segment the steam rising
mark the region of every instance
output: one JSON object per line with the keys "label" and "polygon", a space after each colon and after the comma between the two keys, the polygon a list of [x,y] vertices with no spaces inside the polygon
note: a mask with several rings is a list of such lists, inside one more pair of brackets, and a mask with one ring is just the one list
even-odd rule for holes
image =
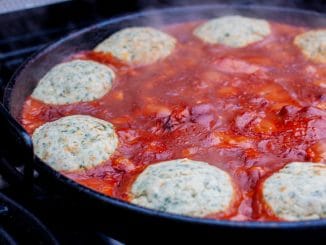
{"label": "steam rising", "polygon": [[326,8],[326,3],[322,3],[325,1],[313,0],[308,1],[300,0],[287,1],[281,0],[276,0],[272,1],[268,0],[213,0],[139,0],[138,3],[140,8],[147,9],[160,8],[164,7],[177,6],[185,6],[205,4],[234,4],[247,5],[245,6],[252,5],[265,5],[269,6],[288,7],[295,8],[308,9],[317,11],[321,12],[325,12]]}
{"label": "steam rising", "polygon": [[[283,8],[303,10],[312,10],[316,12],[325,13],[326,11],[326,2],[315,0],[310,1],[298,0],[289,1],[277,0],[273,1],[265,0],[221,0],[217,1],[209,0],[153,0],[155,1],[147,0],[139,0],[138,3],[140,9],[144,11],[159,10],[172,7],[193,7],[205,5],[215,5],[219,4],[226,9],[215,14],[210,13],[210,15],[204,14],[194,14],[194,11],[185,12],[182,18],[183,22],[188,19],[189,20],[207,19],[227,15],[241,15],[271,20],[274,20],[285,23],[298,25],[319,26],[325,26],[325,22],[316,22],[312,19],[306,20],[304,19],[298,22],[298,18],[294,18],[292,13],[287,15],[285,11],[279,14],[271,13],[262,10],[260,7],[267,8],[269,7],[274,8]],[[165,24],[174,23],[178,22],[177,17],[174,21],[170,19],[165,19],[164,12],[159,14],[153,14],[145,24],[145,25],[156,26],[161,26]],[[249,10],[244,10],[244,8],[249,8]]]}

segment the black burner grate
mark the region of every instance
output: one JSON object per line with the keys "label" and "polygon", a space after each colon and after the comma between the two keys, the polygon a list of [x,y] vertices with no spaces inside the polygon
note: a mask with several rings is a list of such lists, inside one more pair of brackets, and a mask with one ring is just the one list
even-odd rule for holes
{"label": "black burner grate", "polygon": [[0,244],[58,244],[57,240],[54,237],[50,231],[33,215],[27,210],[3,194],[0,193]]}
{"label": "black burner grate", "polygon": [[4,81],[8,81],[17,67],[23,63],[27,58],[47,44],[58,39],[71,32],[119,14],[135,11],[139,9],[137,1],[121,1],[121,3],[108,3],[112,1],[87,1],[68,1],[53,5],[4,14],[0,15],[0,80]]}

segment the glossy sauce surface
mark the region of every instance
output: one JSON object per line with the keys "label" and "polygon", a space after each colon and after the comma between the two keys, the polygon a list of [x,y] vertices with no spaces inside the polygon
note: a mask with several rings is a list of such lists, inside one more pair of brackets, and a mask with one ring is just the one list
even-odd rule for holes
{"label": "glossy sauce surface", "polygon": [[115,126],[119,139],[119,145],[114,155],[108,161],[93,169],[64,174],[78,182],[104,194],[127,200],[130,184],[147,165],[161,161],[183,158],[205,161],[227,171],[232,177],[237,188],[237,196],[229,211],[223,214],[211,214],[210,218],[238,220],[278,220],[264,203],[261,194],[261,184],[264,179],[288,163],[294,161],[325,161],[322,155],[325,151],[326,135],[326,65],[313,63],[307,60],[293,43],[293,38],[298,34],[304,32],[306,28],[271,23],[272,33],[262,41],[243,48],[234,49],[219,45],[207,45],[192,35],[193,30],[200,22],[193,22],[164,27],[163,30],[177,38],[178,44],[174,52],[169,57],[154,64],[146,66],[128,66],[108,55],[87,51],[66,58],[92,59],[112,67],[117,74],[113,89],[101,99],[91,102],[60,106],[48,105],[30,98],[26,101],[22,115],[22,123],[31,135],[35,129],[46,122],[55,120],[61,117],[74,114],[86,114],[109,121]]}

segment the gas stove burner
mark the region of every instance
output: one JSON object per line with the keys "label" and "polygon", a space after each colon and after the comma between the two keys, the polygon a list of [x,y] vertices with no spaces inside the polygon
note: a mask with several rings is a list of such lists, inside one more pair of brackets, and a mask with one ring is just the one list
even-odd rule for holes
{"label": "gas stove burner", "polygon": [[59,244],[53,235],[45,225],[26,209],[5,195],[0,192],[0,244]]}

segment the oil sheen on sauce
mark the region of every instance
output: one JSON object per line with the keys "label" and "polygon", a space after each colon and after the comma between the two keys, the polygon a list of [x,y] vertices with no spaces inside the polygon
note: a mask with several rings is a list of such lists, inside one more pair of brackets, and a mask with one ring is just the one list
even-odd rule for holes
{"label": "oil sheen on sauce", "polygon": [[306,28],[271,23],[272,33],[262,41],[243,48],[230,48],[220,45],[208,45],[193,36],[192,31],[200,22],[191,22],[176,25],[166,26],[162,29],[177,38],[178,42],[176,49],[168,58],[146,66],[128,66],[108,55],[87,51],[72,55],[69,59],[88,59],[103,63],[114,69],[117,74],[113,89],[102,98],[95,101],[61,106],[47,105],[30,97],[26,100],[22,114],[22,124],[30,134],[41,125],[68,115],[79,114],[86,114],[109,121],[114,124],[119,138],[119,145],[114,155],[106,162],[95,168],[78,172],[62,173],[81,184],[107,195],[122,199],[128,200],[128,191],[133,180],[147,165],[161,161],[183,158],[205,161],[227,171],[232,177],[238,190],[236,199],[229,211],[223,214],[211,214],[210,218],[237,220],[256,220],[265,221],[278,220],[263,202],[261,194],[261,184],[264,179],[288,163],[294,161],[325,161],[322,155],[326,142],[326,65],[313,63],[307,60],[292,42],[295,35],[304,32]]}

